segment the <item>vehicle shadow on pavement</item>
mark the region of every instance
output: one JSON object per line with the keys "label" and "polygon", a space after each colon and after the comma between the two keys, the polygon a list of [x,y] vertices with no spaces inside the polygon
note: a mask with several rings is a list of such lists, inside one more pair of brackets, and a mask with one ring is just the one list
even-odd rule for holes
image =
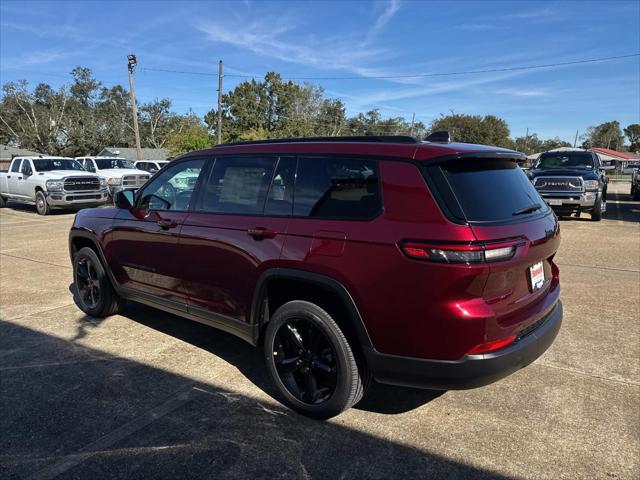
{"label": "vehicle shadow on pavement", "polygon": [[[78,348],[69,341],[0,320],[0,395],[3,413],[0,417],[0,462],[3,478],[90,478],[94,479],[155,478],[393,478],[503,479],[507,477],[384,438],[346,427],[339,420],[323,422],[308,419],[280,406],[214,384],[195,380],[158,367],[91,348]],[[232,354],[237,358],[251,358],[250,349],[227,335],[215,335],[203,327],[182,325],[180,337],[202,348]],[[170,332],[174,321],[145,310],[136,310],[133,316],[143,323]],[[152,315],[160,320],[150,321]]]}
{"label": "vehicle shadow on pavement", "polygon": [[[230,334],[144,305],[129,302],[122,315],[131,320],[205,350],[236,366],[250,381],[270,396],[277,398],[277,393],[271,385],[261,354],[261,348],[256,348]],[[444,391],[418,389],[379,384],[374,382],[363,400],[353,408],[384,414],[397,414],[406,412],[420,407],[444,394]],[[88,336],[90,331],[99,326],[104,319],[85,316],[78,320],[76,334],[71,341],[75,342]],[[69,288],[77,304],[75,287],[72,283]]]}

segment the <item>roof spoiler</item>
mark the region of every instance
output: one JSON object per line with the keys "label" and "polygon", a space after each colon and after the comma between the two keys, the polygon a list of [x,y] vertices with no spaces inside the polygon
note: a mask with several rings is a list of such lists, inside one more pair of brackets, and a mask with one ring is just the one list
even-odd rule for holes
{"label": "roof spoiler", "polygon": [[451,134],[447,131],[436,131],[425,137],[425,141],[429,142],[438,143],[451,143]]}

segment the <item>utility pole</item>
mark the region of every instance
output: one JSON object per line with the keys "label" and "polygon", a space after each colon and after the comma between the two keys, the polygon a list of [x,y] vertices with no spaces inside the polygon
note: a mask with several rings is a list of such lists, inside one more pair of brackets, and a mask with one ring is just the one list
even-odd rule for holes
{"label": "utility pole", "polygon": [[525,137],[524,150],[526,154],[526,151],[528,143],[529,132],[529,128],[527,126]]}
{"label": "utility pole", "polygon": [[573,147],[576,148],[577,144],[579,130],[576,130],[576,134],[575,136],[574,143]]}
{"label": "utility pole", "polygon": [[136,160],[142,160],[140,140],[137,113],[137,106],[136,102],[134,89],[133,74],[137,61],[135,54],[131,54],[127,56],[128,60],[128,73],[130,88],[130,95],[134,127],[134,131],[136,147]]}
{"label": "utility pole", "polygon": [[410,136],[413,136],[414,129],[415,117],[415,112],[413,112],[410,131]]}
{"label": "utility pole", "polygon": [[222,134],[222,114],[221,110],[222,102],[222,90],[223,68],[223,63],[221,59],[219,62],[219,71],[218,75],[219,79],[218,84],[218,101],[217,124],[217,144],[222,144]]}

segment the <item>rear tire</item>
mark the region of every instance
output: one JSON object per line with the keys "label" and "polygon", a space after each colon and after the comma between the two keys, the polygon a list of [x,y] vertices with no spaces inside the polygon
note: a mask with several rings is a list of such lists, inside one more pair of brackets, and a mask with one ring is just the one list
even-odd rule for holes
{"label": "rear tire", "polygon": [[36,193],[35,200],[37,213],[40,215],[48,215],[50,212],[50,208],[43,191],[37,191]]}
{"label": "rear tire", "polygon": [[600,221],[602,218],[602,200],[601,198],[596,201],[596,202],[591,212],[591,220],[594,221]]}
{"label": "rear tire", "polygon": [[4,208],[6,207],[7,199],[4,198],[6,197],[0,196],[0,208]]}
{"label": "rear tire", "polygon": [[303,414],[314,418],[325,419],[335,416],[354,405],[363,397],[370,378],[363,363],[357,362],[353,351],[341,329],[329,314],[318,305],[305,301],[294,300],[287,303],[278,308],[267,325],[264,343],[265,360],[272,380],[285,404]]}
{"label": "rear tire", "polygon": [[73,260],[73,277],[76,294],[73,299],[81,310],[88,315],[94,317],[106,317],[119,313],[124,305],[124,301],[118,296],[113,287],[100,260],[94,250],[88,247],[83,247],[75,256]]}

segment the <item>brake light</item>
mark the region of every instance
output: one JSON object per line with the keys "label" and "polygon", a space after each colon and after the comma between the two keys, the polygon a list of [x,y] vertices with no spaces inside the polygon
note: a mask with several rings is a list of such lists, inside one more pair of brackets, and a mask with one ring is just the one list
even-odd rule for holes
{"label": "brake light", "polygon": [[504,339],[499,340],[485,343],[477,345],[467,352],[467,354],[474,355],[486,353],[500,349],[512,344],[516,338],[515,334]]}
{"label": "brake light", "polygon": [[427,242],[406,241],[399,244],[400,248],[406,256],[413,259],[444,263],[458,263],[467,264],[491,262],[511,259],[515,254],[518,247],[524,244],[523,239],[515,239],[488,243],[478,242],[473,242],[462,244],[439,244]]}

